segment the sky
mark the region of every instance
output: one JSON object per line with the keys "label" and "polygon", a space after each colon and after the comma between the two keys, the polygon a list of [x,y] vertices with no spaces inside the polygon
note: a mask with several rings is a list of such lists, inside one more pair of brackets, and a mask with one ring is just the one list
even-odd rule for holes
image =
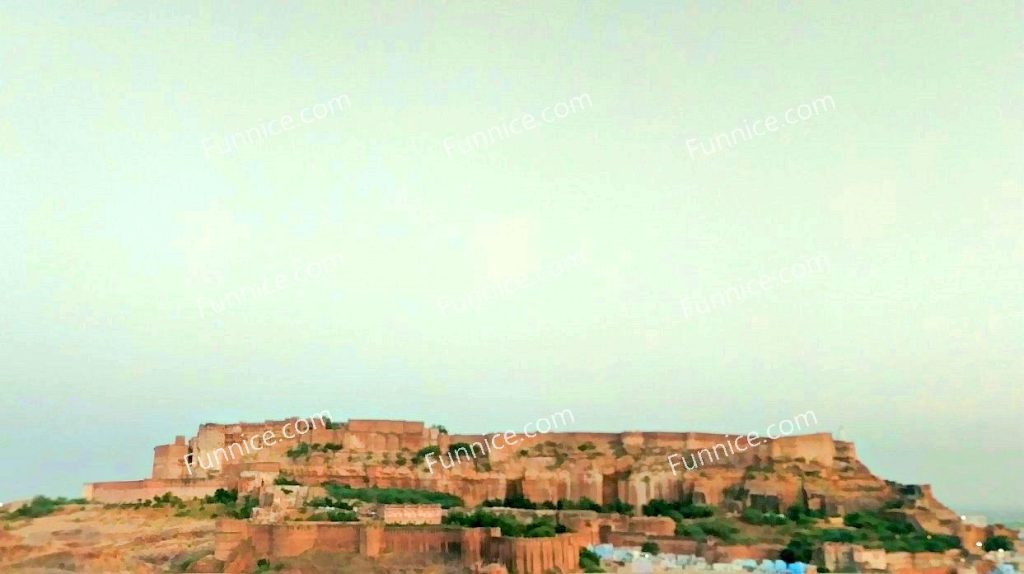
{"label": "sky", "polygon": [[86,3],[4,2],[0,10],[0,308],[0,501],[40,494],[77,496],[84,482],[148,477],[153,448],[208,422],[254,421],[328,411],[335,417],[419,420],[458,432],[506,431],[564,409],[573,410],[576,431],[660,430],[747,433],[812,410],[822,431],[853,441],[874,474],[903,483],[931,483],[938,498],[956,510],[1023,517],[1024,376],[1024,154],[1024,13],[1016,2],[461,2],[141,3],[110,0]]}

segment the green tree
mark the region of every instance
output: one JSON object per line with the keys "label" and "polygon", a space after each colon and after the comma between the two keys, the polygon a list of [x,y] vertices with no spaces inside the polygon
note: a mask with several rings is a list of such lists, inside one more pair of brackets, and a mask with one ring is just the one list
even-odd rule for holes
{"label": "green tree", "polygon": [[419,449],[413,457],[412,461],[414,465],[419,465],[424,461],[427,454],[433,454],[436,458],[440,457],[440,448],[435,445],[430,446]]}
{"label": "green tree", "polygon": [[1000,550],[1009,551],[1014,549],[1013,542],[1007,536],[996,535],[998,536],[992,536],[986,539],[983,544],[983,549],[986,551],[995,551]]}
{"label": "green tree", "polygon": [[600,557],[592,551],[586,548],[581,548],[579,559],[579,566],[585,573],[601,573],[605,572],[600,565]]}

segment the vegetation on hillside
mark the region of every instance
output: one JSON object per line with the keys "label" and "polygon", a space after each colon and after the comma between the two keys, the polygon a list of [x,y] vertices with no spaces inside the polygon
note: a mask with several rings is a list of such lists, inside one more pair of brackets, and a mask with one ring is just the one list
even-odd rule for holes
{"label": "vegetation on hillside", "polygon": [[729,543],[738,542],[737,536],[739,529],[727,520],[719,518],[712,518],[692,521],[680,521],[676,523],[675,535],[697,540],[703,540],[709,537],[715,537],[725,543]]}
{"label": "vegetation on hillside", "polygon": [[509,537],[524,537],[529,538],[552,537],[559,533],[568,532],[566,526],[556,523],[552,517],[536,517],[529,523],[519,522],[514,516],[492,513],[482,509],[478,509],[471,513],[453,512],[444,517],[443,523],[468,527],[496,527],[500,528],[502,535]]}
{"label": "vegetation on hillside", "polygon": [[603,573],[606,571],[600,567],[600,557],[592,551],[586,548],[581,548],[579,559],[579,567],[586,573]]}
{"label": "vegetation on hillside", "polygon": [[354,510],[353,506],[343,501],[334,499],[328,496],[329,497],[317,497],[307,500],[306,506],[314,508],[330,508],[349,511]]}
{"label": "vegetation on hillside", "polygon": [[912,524],[887,515],[882,512],[854,512],[844,516],[843,521],[846,528],[813,528],[803,529],[795,533],[781,554],[781,558],[788,562],[809,562],[815,550],[824,542],[838,542],[856,544],[871,548],[881,548],[889,552],[942,552],[960,547],[959,537],[918,531]]}
{"label": "vegetation on hillside", "polygon": [[295,447],[291,448],[286,451],[286,455],[293,460],[302,456],[306,456],[311,452],[311,447],[309,443],[300,443]]}
{"label": "vegetation on hillside", "polygon": [[327,482],[323,486],[328,495],[335,500],[360,500],[366,502],[388,504],[438,504],[445,508],[450,508],[464,505],[460,498],[450,494],[432,491],[409,489],[368,487],[364,488],[358,488]]}
{"label": "vegetation on hillside", "polygon": [[435,458],[440,457],[440,448],[435,445],[430,446],[419,449],[412,458],[412,462],[414,465],[418,465],[424,462],[427,454],[433,454]]}
{"label": "vegetation on hillside", "polygon": [[354,522],[358,521],[358,517],[356,513],[348,510],[337,510],[334,509],[323,512],[313,513],[307,519],[307,521],[320,521],[343,522]]}
{"label": "vegetation on hillside", "polygon": [[613,513],[628,514],[632,512],[633,506],[618,500],[604,504],[599,504],[588,498],[584,497],[577,500],[561,499],[554,503],[547,501],[536,503],[518,494],[501,499],[488,499],[481,504],[485,507],[497,507],[527,509],[534,510],[538,509],[557,510],[588,510],[603,513]]}
{"label": "vegetation on hillside", "polygon": [[775,513],[765,513],[752,508],[746,508],[740,516],[740,520],[746,523],[754,525],[779,526],[785,525],[790,523],[789,519],[786,515]]}
{"label": "vegetation on hillside", "polygon": [[983,544],[983,549],[986,551],[995,551],[1000,550],[1009,551],[1014,549],[1014,545],[1012,540],[1008,537],[999,535],[997,536],[992,536],[986,539]]}
{"label": "vegetation on hillside", "polygon": [[644,516],[666,516],[673,519],[678,523],[685,519],[700,518],[709,518],[715,514],[714,508],[705,505],[695,504],[688,500],[684,500],[672,502],[661,499],[653,499],[641,508]]}
{"label": "vegetation on hillside", "polygon": [[87,500],[83,498],[69,499],[64,497],[50,498],[43,496],[36,496],[28,503],[20,507],[15,510],[4,514],[4,517],[9,519],[22,518],[35,518],[45,516],[51,514],[62,506],[73,504],[86,504]]}

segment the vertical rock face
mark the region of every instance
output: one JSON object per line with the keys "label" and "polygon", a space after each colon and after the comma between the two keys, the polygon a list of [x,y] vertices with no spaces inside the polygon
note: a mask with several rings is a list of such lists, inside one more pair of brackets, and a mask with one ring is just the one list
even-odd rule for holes
{"label": "vertical rock face", "polygon": [[[701,433],[551,433],[500,441],[499,434],[450,435],[419,422],[356,420],[328,425],[313,418],[308,425],[297,419],[226,425],[204,424],[190,441],[182,437],[154,449],[153,476],[164,483],[197,486],[212,479],[242,489],[280,473],[308,486],[332,481],[356,487],[414,488],[453,493],[472,506],[489,499],[522,496],[538,503],[586,498],[603,505],[618,500],[639,508],[653,499],[686,500],[736,510],[751,507],[778,512],[798,503],[836,515],[864,509],[874,510],[895,499],[912,501],[912,507],[904,510],[908,518],[930,531],[952,533],[958,517],[934,499],[928,487],[906,487],[877,478],[857,458],[854,446],[823,433],[784,437],[755,444],[742,436]],[[111,495],[124,483],[97,483],[86,491]],[[426,448],[435,448],[430,467],[422,461]],[[304,434],[295,430],[310,426]]]}

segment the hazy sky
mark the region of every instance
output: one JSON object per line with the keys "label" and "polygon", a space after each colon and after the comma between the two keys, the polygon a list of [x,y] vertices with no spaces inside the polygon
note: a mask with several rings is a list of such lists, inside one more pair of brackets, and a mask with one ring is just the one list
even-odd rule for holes
{"label": "hazy sky", "polygon": [[[78,493],[83,482],[148,477],[152,448],[209,421],[261,420],[330,410],[337,418],[397,418],[445,424],[453,432],[510,430],[567,407],[575,413],[574,430],[760,431],[770,424],[813,409],[823,431],[842,432],[874,473],[900,482],[933,483],[938,498],[960,511],[1020,510],[1024,405],[1023,205],[1024,35],[1019,2],[630,2],[218,3],[4,3],[0,11],[0,414],[0,499]],[[472,134],[549,113],[574,98],[588,103],[559,118],[466,149]],[[771,117],[777,126],[706,156],[698,143]],[[835,105],[789,125],[783,115],[824,97]],[[269,124],[274,132],[226,149],[223,138]],[[746,298],[710,309],[711,296],[743,286]],[[792,265],[815,257],[828,264],[794,279]]]}

